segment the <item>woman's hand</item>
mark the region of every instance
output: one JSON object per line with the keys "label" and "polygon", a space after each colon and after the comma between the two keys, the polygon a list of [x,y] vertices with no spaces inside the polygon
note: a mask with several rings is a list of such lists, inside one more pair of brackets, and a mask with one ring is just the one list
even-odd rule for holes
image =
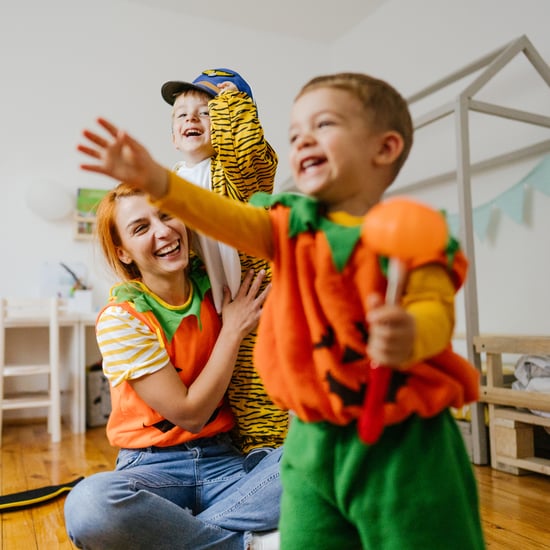
{"label": "woman's hand", "polygon": [[260,288],[262,283],[265,278],[265,271],[261,270],[256,277],[252,270],[247,274],[240,287],[234,299],[232,301],[228,287],[224,289],[224,298],[222,308],[222,316],[224,329],[233,331],[237,337],[243,338],[257,326],[260,318],[262,307],[268,295],[271,285],[267,285],[265,289],[260,292]]}

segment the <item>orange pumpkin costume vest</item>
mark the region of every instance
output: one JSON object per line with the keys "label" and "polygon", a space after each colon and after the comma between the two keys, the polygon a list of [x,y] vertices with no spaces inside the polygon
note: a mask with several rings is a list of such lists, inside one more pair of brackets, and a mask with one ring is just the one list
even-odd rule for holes
{"label": "orange pumpkin costume vest", "polygon": [[[255,352],[255,364],[272,399],[281,407],[295,412],[300,419],[307,422],[326,421],[338,425],[345,425],[357,419],[361,412],[364,392],[369,382],[370,361],[366,353],[369,329],[366,319],[366,297],[374,292],[384,295],[387,282],[379,258],[361,241],[361,226],[347,227],[333,223],[324,216],[318,202],[310,198],[283,194],[273,197],[258,194],[252,201],[255,205],[271,206],[270,212],[275,252],[272,265],[274,283],[262,315]],[[399,423],[411,414],[430,417],[451,406],[459,407],[478,398],[478,374],[474,366],[449,349],[404,371],[395,371],[389,397],[384,406],[384,425]],[[423,258],[406,267],[412,269],[435,263],[447,267],[456,289],[462,285],[468,264],[452,238],[447,253]]]}
{"label": "orange pumpkin costume vest", "polygon": [[[192,276],[195,309],[193,314],[188,312],[180,319],[167,310],[151,295],[143,285],[128,283],[114,288],[122,288],[127,299],[123,299],[112,296],[111,301],[106,307],[113,305],[121,307],[148,326],[165,349],[182,382],[188,386],[194,381],[208,360],[221,328],[221,322],[211,299],[208,279],[204,275],[196,278]],[[107,424],[107,435],[112,445],[124,448],[140,448],[152,446],[164,447],[180,444],[194,439],[212,436],[230,430],[234,425],[233,415],[225,400],[221,402],[209,421],[199,433],[191,433],[171,423],[142,401],[128,382],[124,381],[115,387],[111,387],[112,411]]]}

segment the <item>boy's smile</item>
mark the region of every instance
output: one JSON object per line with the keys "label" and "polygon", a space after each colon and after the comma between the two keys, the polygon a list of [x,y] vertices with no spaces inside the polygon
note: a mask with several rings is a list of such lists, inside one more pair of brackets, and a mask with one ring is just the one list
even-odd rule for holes
{"label": "boy's smile", "polygon": [[192,166],[212,156],[214,152],[211,142],[210,127],[210,118],[208,108],[208,96],[199,92],[190,91],[181,94],[176,99],[174,103],[172,123],[172,138],[174,145],[182,154],[184,160],[188,166]]}
{"label": "boy's smile", "polygon": [[292,110],[290,132],[291,151],[290,162],[296,185],[301,192],[319,199],[327,204],[330,210],[344,210],[356,215],[364,214],[373,202],[368,182],[376,135],[368,127],[368,116],[358,99],[347,91],[331,88],[320,88],[307,92],[296,100]]}

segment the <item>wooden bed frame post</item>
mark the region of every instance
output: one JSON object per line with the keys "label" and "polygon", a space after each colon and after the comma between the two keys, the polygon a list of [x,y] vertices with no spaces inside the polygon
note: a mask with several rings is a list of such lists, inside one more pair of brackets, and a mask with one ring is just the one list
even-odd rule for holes
{"label": "wooden bed frame post", "polygon": [[[456,124],[457,172],[458,195],[460,218],[460,238],[464,252],[472,267],[475,266],[475,248],[473,236],[472,206],[471,187],[469,129],[469,98],[461,94],[457,101],[455,111]],[[465,314],[465,326],[468,358],[481,373],[481,359],[473,344],[474,337],[479,335],[479,322],[476,275],[475,269],[471,269],[464,286]],[[484,419],[484,407],[482,403],[476,403],[471,405],[472,460],[475,465],[488,464],[488,451],[487,436]]]}
{"label": "wooden bed frame post", "polygon": [[[481,357],[474,344],[474,338],[479,337],[479,323],[473,228],[473,213],[471,193],[471,174],[523,159],[540,155],[550,151],[550,140],[546,140],[510,151],[472,164],[470,156],[469,123],[469,112],[471,111],[550,128],[550,117],[539,114],[474,100],[474,95],[519,54],[524,54],[541,78],[550,86],[550,68],[525,35],[523,35],[500,48],[457,70],[406,99],[411,105],[476,72],[481,71],[453,101],[437,106],[427,113],[415,119],[413,127],[417,130],[450,115],[454,115],[457,157],[456,170],[436,175],[398,187],[386,193],[386,196],[404,193],[455,180],[458,186],[458,197],[460,221],[460,236],[463,248],[471,266],[464,286],[467,357],[481,372]],[[488,445],[483,404],[479,403],[471,408],[472,461],[476,464],[488,464]]]}

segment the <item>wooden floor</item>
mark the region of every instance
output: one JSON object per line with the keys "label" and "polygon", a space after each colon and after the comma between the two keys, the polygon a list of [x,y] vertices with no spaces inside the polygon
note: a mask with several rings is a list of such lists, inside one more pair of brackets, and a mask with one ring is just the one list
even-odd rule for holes
{"label": "wooden floor", "polygon": [[[72,435],[65,428],[62,444],[50,444],[43,424],[4,427],[3,442],[0,452],[0,493],[4,494],[51,485],[66,483],[78,477],[113,468],[116,450],[110,447],[105,436],[104,427],[91,429],[84,435]],[[550,477],[536,475],[516,476],[495,471],[488,467],[475,466],[475,471],[479,486],[482,516],[487,545],[491,549],[528,550],[550,549]],[[0,550],[68,550],[72,548],[64,529],[63,506],[65,495],[54,500],[30,509],[0,514],[1,529]]]}

